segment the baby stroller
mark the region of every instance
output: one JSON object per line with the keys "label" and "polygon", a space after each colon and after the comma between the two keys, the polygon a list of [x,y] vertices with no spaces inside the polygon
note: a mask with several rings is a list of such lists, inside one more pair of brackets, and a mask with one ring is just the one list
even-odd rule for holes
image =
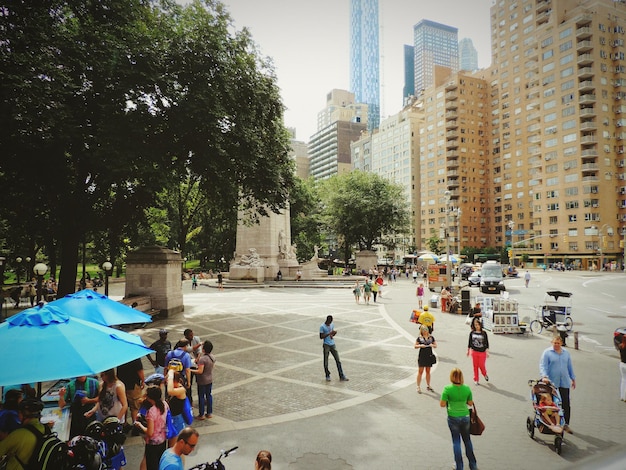
{"label": "baby stroller", "polygon": [[534,439],[535,427],[541,434],[546,434],[555,435],[554,446],[556,451],[560,456],[562,449],[565,421],[561,404],[561,398],[558,389],[549,382],[545,382],[541,380],[529,380],[529,385],[531,389],[530,394],[533,406],[534,416],[527,417],[527,431],[531,439]]}

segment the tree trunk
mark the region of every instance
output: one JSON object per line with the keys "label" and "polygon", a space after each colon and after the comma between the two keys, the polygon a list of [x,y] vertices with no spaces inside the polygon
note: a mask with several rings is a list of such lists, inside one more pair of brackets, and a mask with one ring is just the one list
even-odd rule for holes
{"label": "tree trunk", "polygon": [[61,249],[61,267],[59,277],[57,296],[59,298],[71,293],[75,293],[76,285],[77,268],[79,259],[78,253],[81,235],[78,230],[64,230],[60,241]]}

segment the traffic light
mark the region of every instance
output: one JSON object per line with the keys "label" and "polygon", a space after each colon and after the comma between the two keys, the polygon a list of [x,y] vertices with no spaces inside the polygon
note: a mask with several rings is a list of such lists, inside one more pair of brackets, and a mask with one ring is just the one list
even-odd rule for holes
{"label": "traffic light", "polygon": [[512,257],[512,251],[510,248],[508,251],[507,249],[508,257],[510,260]]}

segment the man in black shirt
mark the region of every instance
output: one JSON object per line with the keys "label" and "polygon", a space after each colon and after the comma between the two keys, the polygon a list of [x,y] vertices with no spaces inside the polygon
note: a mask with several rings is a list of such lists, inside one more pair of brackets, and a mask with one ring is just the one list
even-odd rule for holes
{"label": "man in black shirt", "polygon": [[154,361],[149,353],[147,356],[152,365],[155,367],[155,373],[164,374],[165,358],[168,352],[172,350],[171,342],[167,339],[168,331],[165,329],[161,329],[159,332],[159,340],[156,341],[149,346],[152,350],[156,351],[156,358]]}

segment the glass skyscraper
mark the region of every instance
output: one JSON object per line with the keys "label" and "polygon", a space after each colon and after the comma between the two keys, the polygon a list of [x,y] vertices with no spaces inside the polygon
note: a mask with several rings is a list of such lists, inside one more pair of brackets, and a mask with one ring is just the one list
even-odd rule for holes
{"label": "glass skyscraper", "polygon": [[368,104],[368,131],[378,128],[380,120],[380,94],[379,51],[379,27],[378,0],[351,0],[350,23],[350,82],[351,90],[355,95],[356,102]]}
{"label": "glass skyscraper", "polygon": [[435,71],[436,66],[441,66],[449,68],[455,74],[458,70],[459,53],[458,48],[458,29],[428,20],[422,20],[414,26],[414,48],[415,60],[414,64],[415,82],[415,91],[418,96],[422,91],[436,84]]}

